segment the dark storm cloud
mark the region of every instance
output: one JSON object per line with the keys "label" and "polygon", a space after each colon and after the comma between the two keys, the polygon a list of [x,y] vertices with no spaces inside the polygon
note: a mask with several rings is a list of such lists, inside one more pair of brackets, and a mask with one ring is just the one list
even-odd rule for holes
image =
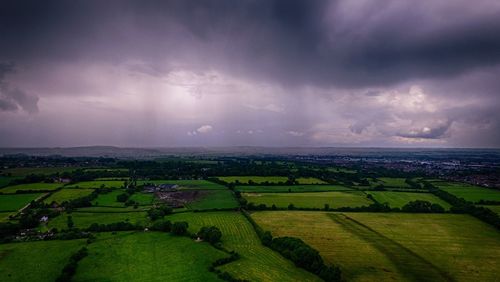
{"label": "dark storm cloud", "polygon": [[15,71],[14,65],[11,63],[0,63],[0,111],[16,111],[20,107],[25,111],[29,113],[34,113],[38,112],[38,97],[35,95],[31,95],[20,89],[16,87],[12,87],[6,80],[5,76]]}
{"label": "dark storm cloud", "polygon": [[[474,5],[485,7],[477,13],[469,12],[470,2],[458,1],[447,5],[454,9],[438,9],[444,1],[405,2],[401,1],[359,1],[367,5],[349,7],[349,1],[288,1],[284,0],[264,1],[180,1],[3,1],[0,11],[1,54],[20,60],[47,59],[71,60],[86,59],[118,61],[126,59],[139,59],[154,65],[161,59],[173,59],[198,68],[215,68],[234,73],[291,85],[312,84],[328,87],[333,85],[355,87],[370,85],[381,85],[422,77],[445,77],[465,72],[469,69],[497,64],[500,59],[500,7],[493,5],[494,1],[480,1]],[[440,17],[450,19],[442,22],[437,21]]]}

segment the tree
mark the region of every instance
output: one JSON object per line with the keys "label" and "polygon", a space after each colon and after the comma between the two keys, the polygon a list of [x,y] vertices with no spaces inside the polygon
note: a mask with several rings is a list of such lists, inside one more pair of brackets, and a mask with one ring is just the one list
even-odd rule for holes
{"label": "tree", "polygon": [[124,193],[117,195],[117,197],[116,198],[118,202],[126,202],[128,200],[129,196],[129,194],[125,193]]}
{"label": "tree", "polygon": [[68,216],[67,219],[67,225],[69,229],[72,229],[74,227],[74,223],[72,219],[72,216]]}
{"label": "tree", "polygon": [[222,235],[221,231],[215,226],[206,227],[206,226],[201,228],[197,235],[204,240],[210,243],[211,244],[215,244],[219,242],[220,242]]}
{"label": "tree", "polygon": [[172,230],[173,234],[178,235],[184,235],[187,233],[188,227],[188,223],[186,222],[174,222],[172,226]]}

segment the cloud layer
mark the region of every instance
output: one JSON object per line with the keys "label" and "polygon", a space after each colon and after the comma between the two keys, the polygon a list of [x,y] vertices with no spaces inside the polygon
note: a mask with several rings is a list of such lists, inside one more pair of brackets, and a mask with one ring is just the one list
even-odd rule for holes
{"label": "cloud layer", "polygon": [[99,144],[133,146],[236,145],[306,146],[419,146],[500,147],[500,81],[500,2],[493,0],[465,1],[427,0],[414,2],[390,0],[378,1],[301,1],[297,0],[235,1],[178,1],[3,1],[0,6],[0,132],[3,136],[0,146],[62,146]]}

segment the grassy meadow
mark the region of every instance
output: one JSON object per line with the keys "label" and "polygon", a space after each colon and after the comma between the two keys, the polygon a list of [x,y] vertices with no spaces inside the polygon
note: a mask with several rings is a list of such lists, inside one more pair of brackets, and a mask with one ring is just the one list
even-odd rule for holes
{"label": "grassy meadow", "polygon": [[33,194],[18,194],[4,195],[0,195],[0,212],[6,212],[17,211],[22,208],[28,204],[32,201],[37,199],[38,198],[44,194],[39,193],[35,193]]}
{"label": "grassy meadow", "polygon": [[94,188],[123,188],[124,186],[124,181],[119,180],[121,181],[88,181],[75,183],[64,187],[68,188],[81,188],[85,189]]}
{"label": "grassy meadow", "polygon": [[328,184],[328,183],[322,180],[316,178],[310,177],[298,177],[300,178],[296,178],[297,183],[300,184]]}
{"label": "grassy meadow", "polygon": [[0,189],[0,192],[5,194],[12,193],[16,193],[16,191],[27,191],[31,190],[50,191],[55,190],[63,186],[63,184],[57,183],[31,183],[29,184],[22,184],[10,186],[5,187]]}
{"label": "grassy meadow", "polygon": [[54,202],[60,204],[66,201],[70,201],[79,198],[87,196],[91,194],[94,190],[95,189],[63,189],[56,192],[52,193],[49,197],[44,200],[45,203],[50,204]]}
{"label": "grassy meadow", "polygon": [[129,222],[134,224],[139,223],[145,225],[149,220],[147,217],[146,212],[141,211],[135,212],[111,212],[107,213],[103,212],[85,212],[75,211],[71,213],[64,213],[52,219],[50,219],[47,225],[47,228],[56,228],[59,230],[63,230],[68,229],[67,223],[68,221],[68,216],[71,216],[74,223],[74,227],[83,228],[88,228],[92,223],[107,224],[119,222],[124,221]]}
{"label": "grassy meadow", "polygon": [[235,189],[241,192],[266,193],[272,193],[293,192],[291,193],[300,192],[316,192],[339,191],[352,191],[352,189],[345,186],[337,185],[291,185],[289,186],[236,186]]}
{"label": "grassy meadow", "polygon": [[54,281],[58,277],[72,254],[85,245],[85,240],[53,240],[49,241],[26,242],[14,243],[0,244],[0,281]]}
{"label": "grassy meadow", "polygon": [[139,180],[136,185],[153,184],[157,185],[164,184],[174,184],[180,186],[176,189],[181,190],[187,189],[206,190],[223,190],[228,189],[223,186],[209,181],[203,180]]}
{"label": "grassy meadow", "polygon": [[284,259],[281,255],[262,245],[253,228],[246,218],[238,212],[207,212],[205,213],[184,213],[174,214],[167,217],[170,221],[188,221],[190,232],[196,232],[203,226],[217,226],[222,232],[222,242],[225,248],[238,252],[242,256],[239,260],[222,266],[219,269],[226,271],[238,279],[245,279],[251,281],[321,281],[317,277],[302,269],[295,267],[291,261]]}
{"label": "grassy meadow", "polygon": [[368,192],[368,194],[372,195],[375,200],[380,203],[388,203],[390,207],[395,208],[402,208],[406,204],[411,201],[420,200],[427,201],[433,203],[438,204],[447,210],[451,207],[450,204],[433,195],[429,193],[422,193],[402,192],[380,191],[374,191],[372,192]]}
{"label": "grassy meadow", "polygon": [[333,213],[294,211],[264,211],[251,214],[261,227],[272,232],[276,236],[297,236],[318,250],[326,261],[340,265],[347,281],[378,281],[382,280],[427,281],[444,281],[448,280],[465,281],[495,281],[500,263],[500,233],[492,227],[468,215],[446,214],[367,213]]}
{"label": "grassy meadow", "polygon": [[330,208],[353,207],[367,206],[373,203],[370,199],[368,199],[364,193],[357,191],[346,192],[338,191],[333,192],[315,192],[311,193],[307,192],[301,193],[243,193],[242,195],[249,203],[253,203],[257,205],[264,204],[270,208],[273,204],[280,208],[285,208],[292,204],[296,207],[301,208],[324,208],[325,204],[328,204]]}
{"label": "grassy meadow", "polygon": [[227,190],[220,190],[206,191],[206,194],[201,197],[201,198],[187,204],[187,208],[195,210],[212,209],[218,208],[220,209],[235,208],[239,206],[239,205],[234,196],[232,192],[226,189]]}
{"label": "grassy meadow", "polygon": [[462,198],[468,201],[475,202],[482,200],[487,200],[500,201],[500,191],[498,190],[481,187],[463,183],[456,183],[444,182],[440,181],[438,182],[433,182],[433,185],[439,187],[439,188],[456,196],[457,197]]}
{"label": "grassy meadow", "polygon": [[220,281],[214,273],[207,271],[210,264],[216,260],[229,256],[225,253],[218,250],[207,243],[198,242],[186,237],[180,237],[158,232],[120,232],[114,235],[107,233],[102,233],[98,235],[97,241],[89,246],[89,255],[80,262],[73,281],[208,281]]}

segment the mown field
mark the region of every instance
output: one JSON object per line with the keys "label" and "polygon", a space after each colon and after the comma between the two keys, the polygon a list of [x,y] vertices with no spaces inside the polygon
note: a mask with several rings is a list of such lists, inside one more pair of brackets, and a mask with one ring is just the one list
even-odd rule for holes
{"label": "mown field", "polygon": [[18,194],[4,195],[0,195],[0,212],[15,211],[17,211],[25,206],[31,202],[31,201],[36,199],[43,195],[42,193],[36,193],[34,194]]}
{"label": "mown field", "polygon": [[273,204],[280,208],[285,208],[292,204],[296,207],[301,208],[323,208],[327,203],[330,208],[353,207],[367,206],[373,203],[370,199],[368,199],[364,193],[358,191],[344,192],[320,192],[310,193],[306,192],[302,193],[242,193],[243,197],[250,203],[259,204],[264,204],[270,208]]}
{"label": "mown field", "polygon": [[118,189],[110,192],[109,193],[99,194],[96,199],[92,200],[91,204],[95,206],[114,207],[124,207],[124,203],[122,202],[118,202],[117,200],[117,196],[126,192],[122,189]]}
{"label": "mown field", "polygon": [[157,185],[164,184],[175,184],[179,186],[177,189],[180,190],[186,189],[209,190],[223,190],[228,189],[223,186],[209,181],[203,180],[140,180],[136,182],[138,186],[146,184],[153,184]]}
{"label": "mown field", "polygon": [[290,192],[316,192],[339,191],[352,191],[352,189],[345,186],[337,185],[292,185],[288,186],[236,186],[235,189],[241,192],[267,193]]}
{"label": "mown field", "polygon": [[257,223],[266,230],[270,230],[275,236],[295,236],[301,238],[319,251],[326,261],[340,265],[347,281],[387,281],[391,280],[418,281],[444,281],[448,280],[465,281],[496,281],[497,270],[500,265],[500,234],[496,229],[467,215],[447,214],[368,213],[334,213],[291,211],[264,211],[251,214]]}
{"label": "mown field", "polygon": [[284,183],[288,181],[288,177],[280,176],[227,176],[223,177],[218,177],[218,179],[228,183],[236,183],[249,184],[249,181],[252,181],[253,183],[260,184],[267,182],[272,183]]}
{"label": "mown field", "polygon": [[487,200],[500,201],[500,191],[498,190],[490,189],[463,183],[453,183],[447,182],[440,181],[431,183],[435,186],[460,198],[464,198],[465,200],[473,202],[477,202],[481,200]]}
{"label": "mown field", "polygon": [[402,208],[406,204],[411,201],[420,200],[427,201],[433,203],[438,204],[447,210],[451,207],[448,203],[433,195],[429,193],[422,193],[402,192],[380,191],[375,191],[371,192],[368,192],[368,194],[371,194],[377,202],[382,203],[388,203],[390,207],[395,208]]}
{"label": "mown field", "polygon": [[54,202],[60,204],[66,201],[74,200],[75,199],[90,195],[94,190],[95,189],[63,189],[56,192],[52,193],[49,197],[44,200],[44,203],[50,204]]}
{"label": "mown field", "polygon": [[194,201],[187,204],[187,207],[194,210],[213,209],[218,208],[222,209],[229,208],[235,208],[239,206],[239,205],[234,196],[232,192],[226,189],[227,190],[220,190],[206,191],[206,194],[199,199]]}
{"label": "mown field", "polygon": [[203,226],[217,226],[222,231],[222,243],[227,249],[236,251],[241,255],[241,259],[223,266],[220,269],[228,272],[236,278],[252,281],[318,281],[320,279],[302,269],[295,267],[293,263],[285,259],[277,253],[263,246],[249,222],[239,212],[207,212],[205,213],[184,213],[174,214],[167,217],[170,221],[188,221],[190,232],[197,232]]}
{"label": "mown field", "polygon": [[16,243],[0,244],[0,281],[55,281],[68,261],[69,257],[79,249],[85,245],[85,240],[55,240],[53,241],[43,241]]}
{"label": "mown field", "polygon": [[124,181],[88,181],[84,182],[80,182],[66,186],[68,188],[82,188],[86,189],[91,188],[120,188],[124,187]]}
{"label": "mown field", "polygon": [[198,242],[186,237],[178,237],[163,233],[155,232],[120,232],[114,235],[107,233],[100,234],[96,242],[89,245],[89,255],[80,262],[73,281],[220,281],[214,273],[207,271],[212,261],[229,256],[223,252],[218,250],[207,243]]}
{"label": "mown field", "polygon": [[120,212],[122,213],[114,212],[107,213],[101,212],[85,212],[75,211],[71,213],[64,213],[52,219],[50,219],[47,225],[47,228],[56,228],[60,230],[68,229],[67,223],[68,221],[68,216],[71,216],[74,223],[74,227],[83,228],[87,228],[93,223],[103,224],[107,224],[119,222],[124,221],[129,222],[134,224],[139,223],[145,225],[149,220],[147,217],[146,212],[141,211],[137,212]]}
{"label": "mown field", "polygon": [[310,177],[298,177],[300,178],[296,178],[297,183],[300,184],[328,184],[328,183],[322,180],[316,178]]}
{"label": "mown field", "polygon": [[0,192],[5,194],[10,193],[16,193],[16,191],[38,190],[47,191],[55,190],[58,188],[63,186],[63,184],[59,183],[32,183],[28,184],[24,184],[9,186],[0,189]]}

